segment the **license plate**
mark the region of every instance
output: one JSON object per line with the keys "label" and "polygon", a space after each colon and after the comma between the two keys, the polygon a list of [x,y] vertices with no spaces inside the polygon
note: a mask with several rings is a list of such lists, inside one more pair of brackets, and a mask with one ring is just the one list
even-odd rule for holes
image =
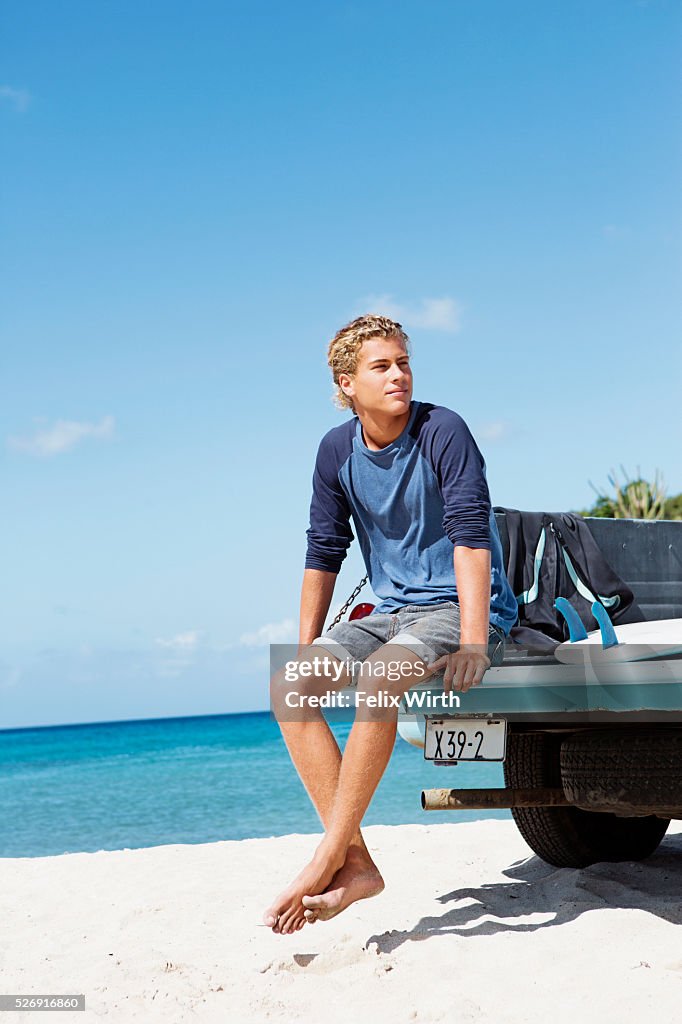
{"label": "license plate", "polygon": [[498,719],[453,718],[435,719],[427,718],[426,723],[426,730],[424,752],[425,759],[443,761],[504,761],[506,745],[506,720]]}

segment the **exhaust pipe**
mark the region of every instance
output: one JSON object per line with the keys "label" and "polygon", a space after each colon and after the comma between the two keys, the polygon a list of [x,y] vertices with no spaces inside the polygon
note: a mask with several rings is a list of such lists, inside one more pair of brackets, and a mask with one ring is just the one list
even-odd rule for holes
{"label": "exhaust pipe", "polygon": [[432,789],[421,792],[421,805],[424,810],[489,809],[508,809],[516,807],[546,807],[571,806],[561,788],[532,788],[516,789],[493,788],[489,789]]}

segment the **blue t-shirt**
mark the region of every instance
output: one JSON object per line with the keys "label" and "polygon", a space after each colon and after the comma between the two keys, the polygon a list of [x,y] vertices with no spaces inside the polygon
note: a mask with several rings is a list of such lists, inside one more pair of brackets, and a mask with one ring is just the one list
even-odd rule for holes
{"label": "blue t-shirt", "polygon": [[360,422],[357,416],[330,430],[320,443],[315,467],[305,567],[337,573],[353,539],[352,520],[361,548],[373,592],[381,599],[376,612],[390,612],[406,605],[429,605],[458,599],[452,552],[457,545],[491,550],[491,594],[490,621],[508,634],[517,617],[517,604],[504,570],[502,549],[486,481],[485,462],[464,420],[457,413],[441,406],[413,401],[407,426],[393,442],[376,452],[364,444]]}

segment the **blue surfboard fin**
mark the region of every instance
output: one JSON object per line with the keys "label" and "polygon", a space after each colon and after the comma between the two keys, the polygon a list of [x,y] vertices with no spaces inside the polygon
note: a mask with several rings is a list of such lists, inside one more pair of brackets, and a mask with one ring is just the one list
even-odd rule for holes
{"label": "blue surfboard fin", "polygon": [[595,601],[591,607],[592,613],[598,624],[601,633],[603,649],[607,649],[618,645],[619,642],[607,611],[600,602]]}
{"label": "blue surfboard fin", "polygon": [[558,597],[554,603],[555,607],[563,617],[568,625],[569,633],[569,642],[574,643],[587,638],[587,632],[584,625],[577,612],[566,598]]}

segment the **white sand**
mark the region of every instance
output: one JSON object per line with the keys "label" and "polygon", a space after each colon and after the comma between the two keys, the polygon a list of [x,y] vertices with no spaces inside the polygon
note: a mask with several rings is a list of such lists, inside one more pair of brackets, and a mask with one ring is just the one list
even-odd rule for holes
{"label": "white sand", "polygon": [[[48,1019],[165,1022],[341,1022],[509,1022],[670,1024],[682,1020],[682,822],[674,822],[659,851],[648,861],[575,870],[551,868],[532,855],[510,821],[483,821],[471,823],[367,828],[367,841],[385,876],[387,890],[377,898],[355,905],[330,923],[319,922],[292,936],[278,936],[258,925],[264,908],[311,854],[317,837],[303,836],[1,861],[0,993],[85,993],[86,1013],[63,1013]],[[35,1024],[45,1015],[12,1012],[5,1020]]]}

